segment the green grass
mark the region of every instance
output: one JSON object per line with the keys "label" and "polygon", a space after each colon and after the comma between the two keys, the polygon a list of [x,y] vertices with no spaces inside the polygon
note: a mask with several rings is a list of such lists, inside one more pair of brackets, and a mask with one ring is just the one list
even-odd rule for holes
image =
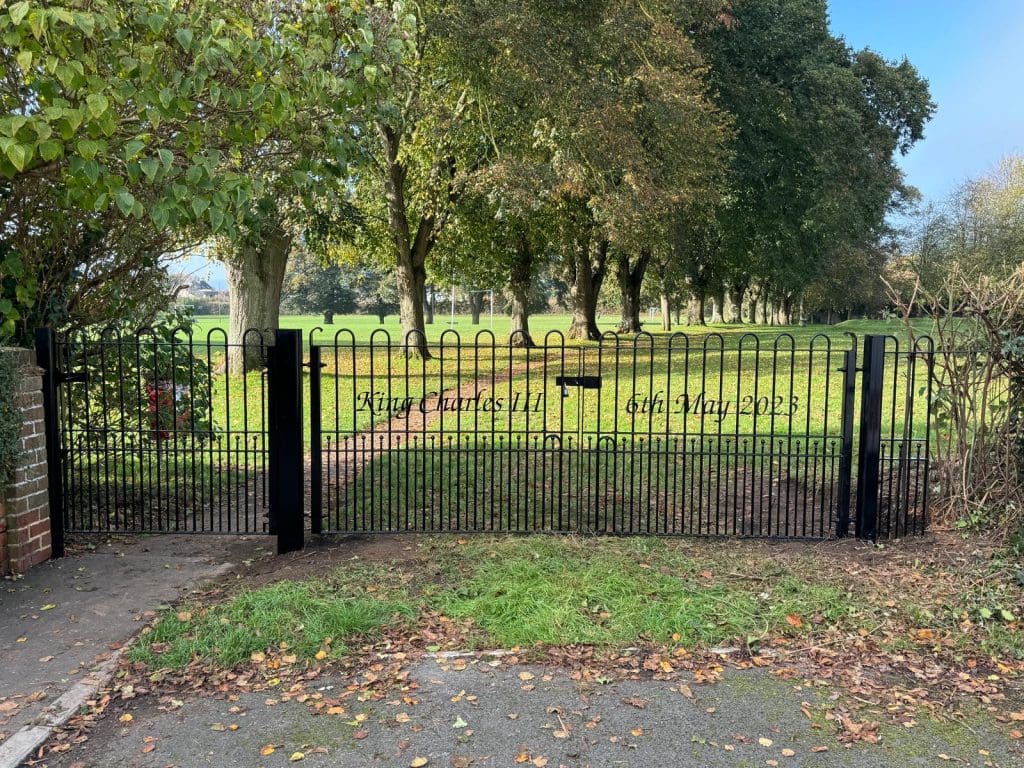
{"label": "green grass", "polygon": [[163,614],[149,633],[143,634],[128,655],[132,660],[163,668],[182,668],[194,660],[213,661],[228,668],[249,659],[252,654],[272,648],[284,649],[304,660],[312,659],[322,648],[333,657],[345,653],[351,643],[376,636],[386,627],[411,619],[415,612],[404,587],[391,585],[369,594],[365,587],[388,582],[389,575],[378,570],[352,568],[332,579],[318,581],[282,582],[242,592],[224,603],[208,608],[196,605]]}
{"label": "green grass", "polygon": [[578,643],[622,646],[644,641],[675,642],[687,647],[715,645],[726,641],[758,639],[771,632],[800,632],[786,620],[790,614],[808,618],[816,614],[833,623],[856,611],[857,603],[841,586],[811,584],[788,575],[765,583],[709,580],[700,575],[705,566],[673,549],[643,540],[628,542],[537,539],[466,545],[462,558],[476,564],[464,579],[457,579],[453,589],[437,597],[440,607],[454,618],[470,618],[487,633],[486,641],[503,646]]}
{"label": "green grass", "polygon": [[[868,634],[886,650],[930,652],[936,645],[959,658],[1024,658],[1019,622],[980,619],[980,608],[1012,610],[1018,618],[1024,610],[1024,591],[1011,564],[979,559],[934,560],[930,565],[897,556],[891,561],[811,550],[781,550],[755,545],[707,546],[654,538],[606,539],[571,537],[423,537],[382,563],[368,564],[355,558],[329,575],[244,590],[215,605],[188,604],[166,612],[130,651],[130,658],[156,668],[180,668],[195,660],[227,667],[246,662],[253,653],[271,650],[309,661],[322,649],[335,659],[393,626],[418,634],[418,620],[436,623],[438,614],[452,618],[444,648],[587,644],[615,648],[651,643],[694,650],[721,645],[844,643]],[[921,629],[934,631],[922,640]]]}
{"label": "green grass", "polygon": [[[614,448],[576,450],[574,442],[560,448],[533,439],[528,450],[525,442],[514,446],[419,442],[407,447],[372,454],[361,440],[359,453],[328,453],[325,463],[324,530],[333,532],[386,531],[575,531],[607,533],[774,536],[825,538],[835,534],[834,516],[839,443],[775,440],[773,456],[764,444],[737,447],[732,439],[676,440],[635,443],[625,439]],[[357,476],[352,466],[362,467]]]}

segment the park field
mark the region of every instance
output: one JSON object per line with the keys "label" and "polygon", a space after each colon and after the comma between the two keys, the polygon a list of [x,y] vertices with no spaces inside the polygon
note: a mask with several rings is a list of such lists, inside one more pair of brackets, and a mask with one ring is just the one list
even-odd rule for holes
{"label": "park field", "polygon": [[[835,339],[849,339],[848,334],[888,334],[902,337],[906,335],[905,325],[899,320],[855,319],[831,325],[815,324],[784,326],[757,326],[745,324],[711,324],[704,326],[679,325],[671,333],[682,333],[698,338],[717,332],[727,339],[736,339],[751,332],[763,339],[772,339],[781,334],[788,334],[799,340],[807,340],[820,333]],[[305,338],[319,344],[329,344],[341,330],[351,331],[358,342],[368,342],[375,331],[385,331],[393,343],[399,344],[403,337],[397,315],[388,315],[382,325],[373,315],[352,314],[335,316],[333,325],[325,325],[320,315],[281,315],[280,328],[301,330]],[[489,333],[493,333],[495,342],[502,344],[507,342],[511,330],[509,317],[505,315],[482,315],[479,325],[473,325],[469,315],[456,314],[453,318],[445,314],[437,314],[433,324],[427,326],[427,336],[433,342],[439,341],[442,334],[450,330],[458,334],[461,344],[472,344],[482,331],[484,343],[490,343]],[[530,330],[536,342],[543,345],[546,334],[555,334],[550,343],[558,343],[556,335],[565,333],[571,324],[569,314],[545,313],[530,316]],[[212,331],[228,331],[228,315],[204,315],[195,317],[195,335],[197,342]],[[613,315],[598,316],[598,326],[602,332],[614,332],[618,325],[618,317]],[[672,335],[661,329],[660,317],[644,321],[644,330],[657,337]],[[914,332],[927,334],[931,327],[931,320],[914,320]]]}

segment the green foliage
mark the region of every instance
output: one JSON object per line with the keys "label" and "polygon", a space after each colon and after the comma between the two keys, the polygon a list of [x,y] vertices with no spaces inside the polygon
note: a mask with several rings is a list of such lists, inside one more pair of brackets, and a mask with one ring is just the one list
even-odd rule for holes
{"label": "green foliage", "polygon": [[16,403],[16,396],[19,386],[18,376],[10,357],[0,353],[0,490],[10,481],[19,453],[20,433],[22,424],[20,411]]}
{"label": "green foliage", "polygon": [[356,294],[351,272],[336,264],[326,263],[310,254],[301,247],[290,260],[282,298],[282,304],[290,310],[301,313],[336,314],[351,312],[356,306]]}
{"label": "green foliage", "polygon": [[26,271],[23,261],[17,253],[10,250],[6,243],[0,242],[0,341],[13,335],[19,322],[23,317],[23,308],[32,302],[36,288],[36,279]]}
{"label": "green foliage", "polygon": [[[829,282],[847,284],[842,271],[851,253],[870,254],[885,233],[885,216],[907,193],[894,158],[923,136],[923,128],[934,109],[926,83],[909,62],[890,63],[869,50],[855,52],[829,31],[826,0],[740,0],[730,4],[724,24],[714,25],[696,39],[709,64],[708,75],[720,105],[736,119],[728,192],[695,256],[684,253],[688,273],[697,281],[712,273],[712,282],[724,280],[744,285],[754,281],[775,297],[786,299],[799,294],[820,278],[816,297],[830,306],[850,308],[850,300],[827,290]],[[878,294],[878,283],[866,287]]]}
{"label": "green foliage", "polygon": [[[63,0],[59,2],[16,2],[0,11],[0,35],[5,43],[0,64],[0,191],[8,235],[32,274],[43,274],[36,297],[28,282],[20,304],[56,306],[71,315],[91,303],[79,294],[105,292],[108,319],[123,311],[116,287],[136,293],[143,278],[152,291],[162,272],[153,265],[177,246],[220,233],[234,238],[247,231],[255,199],[273,193],[285,177],[290,190],[314,190],[332,171],[336,177],[349,157],[352,106],[374,98],[373,82],[402,58],[405,33],[414,22],[401,4],[310,2],[299,3],[211,0],[192,4],[169,0]],[[303,148],[295,162],[282,162],[283,154],[298,135]]]}
{"label": "green foliage", "polygon": [[195,325],[188,309],[178,308],[164,315],[152,327],[136,330],[126,323],[115,324],[88,338],[84,344],[76,344],[73,335],[69,348],[71,369],[85,373],[85,382],[71,389],[72,407],[69,412],[72,427],[83,430],[99,428],[125,431],[138,441],[145,442],[177,439],[200,442],[212,439],[217,428],[212,408],[210,383],[213,372],[204,347],[201,353],[193,353],[189,343]]}

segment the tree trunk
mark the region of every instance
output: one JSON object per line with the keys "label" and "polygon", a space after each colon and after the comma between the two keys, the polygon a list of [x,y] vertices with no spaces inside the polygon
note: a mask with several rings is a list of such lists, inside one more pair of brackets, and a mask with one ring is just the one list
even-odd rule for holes
{"label": "tree trunk", "polygon": [[752,294],[748,304],[748,321],[752,324],[757,324],[757,311],[758,303],[756,294]]}
{"label": "tree trunk", "polygon": [[468,294],[468,300],[471,316],[471,324],[475,326],[479,325],[484,303],[484,293],[473,291]]}
{"label": "tree trunk", "polygon": [[512,265],[508,284],[511,308],[510,345],[520,347],[535,347],[529,328],[529,294],[533,271],[533,254],[531,246],[526,236],[521,234],[516,244],[516,254]]}
{"label": "tree trunk", "polygon": [[700,325],[702,326],[706,324],[704,316],[706,307],[706,298],[703,291],[694,291],[689,298],[687,304],[687,325]]}
{"label": "tree trunk", "polygon": [[291,235],[279,225],[270,226],[258,244],[246,245],[238,249],[227,266],[229,289],[229,334],[228,371],[233,374],[241,374],[260,369],[263,364],[262,347],[273,343],[272,331],[279,327],[280,302],[284,276],[291,245]]}
{"label": "tree trunk", "polygon": [[440,226],[433,214],[421,215],[414,234],[411,227],[405,197],[405,185],[407,173],[406,161],[400,157],[400,134],[390,126],[378,123],[378,132],[384,149],[386,166],[383,180],[387,209],[389,231],[395,251],[399,294],[399,311],[404,341],[407,345],[408,354],[430,358],[425,331],[424,305],[426,272],[425,261],[436,240]]}
{"label": "tree trunk", "polygon": [[622,305],[620,325],[618,329],[620,333],[638,333],[643,329],[640,316],[641,310],[641,291],[644,275],[651,258],[651,252],[645,249],[640,252],[635,264],[631,264],[628,254],[619,253],[616,260],[616,278],[619,284]]}
{"label": "tree trunk", "polygon": [[666,294],[660,294],[660,302],[662,325],[662,330],[667,332],[672,330],[672,319],[669,298]]}
{"label": "tree trunk", "polygon": [[425,324],[434,324],[435,320],[435,311],[436,293],[434,286],[430,286],[430,289],[426,296],[425,303]]}
{"label": "tree trunk", "polygon": [[724,323],[724,303],[726,291],[724,285],[716,285],[711,295],[712,303],[712,313],[711,322],[718,324]]}
{"label": "tree trunk", "polygon": [[729,289],[730,311],[725,322],[741,324],[744,322],[743,317],[743,298],[746,291],[746,286],[736,283],[732,283]]}
{"label": "tree trunk", "polygon": [[674,315],[675,325],[678,326],[682,325],[682,310],[680,304],[677,299],[677,302],[674,307]]}
{"label": "tree trunk", "polygon": [[762,289],[757,310],[758,316],[758,323],[764,325],[769,325],[769,301],[767,291]]}
{"label": "tree trunk", "polygon": [[570,295],[572,310],[572,321],[567,337],[572,339],[599,340],[601,335],[596,322],[596,308],[601,286],[607,270],[607,257],[609,244],[607,240],[601,240],[592,246],[588,242],[578,246],[570,270]]}
{"label": "tree trunk", "polygon": [[422,267],[417,268],[408,260],[399,260],[396,273],[399,295],[399,311],[404,343],[408,345],[410,354],[418,354],[423,357],[429,357],[426,340],[424,319],[425,271]]}

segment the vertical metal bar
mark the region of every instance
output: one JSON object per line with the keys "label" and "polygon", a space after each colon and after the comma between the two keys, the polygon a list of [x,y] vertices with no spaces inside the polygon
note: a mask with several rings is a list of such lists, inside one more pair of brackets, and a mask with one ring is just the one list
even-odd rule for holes
{"label": "vertical metal bar", "polygon": [[270,438],[270,452],[273,457],[270,481],[270,515],[276,529],[278,554],[299,550],[304,547],[302,388],[301,368],[302,348],[301,332],[297,330],[279,330],[275,335],[275,343],[269,350],[269,410],[272,415]]}
{"label": "vertical metal bar", "polygon": [[310,444],[311,458],[310,473],[311,533],[322,534],[322,497],[323,493],[322,474],[322,442],[321,371],[322,367],[320,346],[311,344],[309,350],[309,360],[310,372],[309,376],[310,396]]}
{"label": "vertical metal bar", "polygon": [[864,340],[864,360],[862,372],[862,394],[860,432],[860,445],[858,457],[858,487],[855,529],[857,538],[875,541],[877,537],[877,523],[880,467],[881,433],[885,338],[867,334]]}
{"label": "vertical metal bar", "polygon": [[856,371],[857,351],[855,347],[844,352],[844,364],[841,369],[843,373],[843,395],[841,413],[841,435],[840,462],[838,484],[838,507],[836,537],[842,538],[848,535],[849,527],[852,473],[853,433],[856,382]]}
{"label": "vertical metal bar", "polygon": [[64,515],[65,503],[63,485],[62,454],[60,443],[58,388],[58,376],[56,346],[56,338],[53,330],[49,328],[38,328],[35,335],[37,359],[37,364],[44,370],[42,384],[48,483],[48,498],[50,517],[51,539],[51,555],[54,559],[63,557],[65,552],[64,539]]}

